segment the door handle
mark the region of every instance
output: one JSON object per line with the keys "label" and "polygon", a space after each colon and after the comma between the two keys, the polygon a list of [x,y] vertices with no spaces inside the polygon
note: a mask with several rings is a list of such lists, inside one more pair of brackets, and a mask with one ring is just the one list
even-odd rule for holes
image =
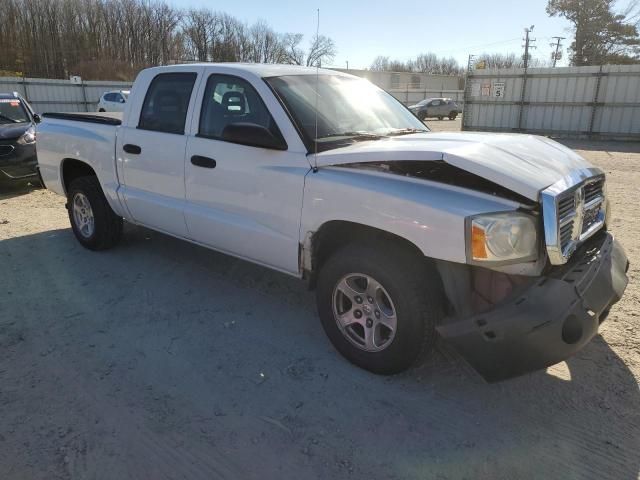
{"label": "door handle", "polygon": [[196,166],[206,168],[212,169],[216,167],[216,160],[215,160],[211,158],[198,155],[195,155],[191,157],[191,163]]}
{"label": "door handle", "polygon": [[136,154],[136,155],[141,153],[141,147],[136,145],[130,144],[126,144],[123,146],[123,150],[128,153],[132,154]]}

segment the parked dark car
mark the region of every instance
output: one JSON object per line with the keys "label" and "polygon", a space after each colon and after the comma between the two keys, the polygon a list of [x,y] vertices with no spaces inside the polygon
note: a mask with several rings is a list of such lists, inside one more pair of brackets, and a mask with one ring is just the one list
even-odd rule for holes
{"label": "parked dark car", "polygon": [[36,134],[34,125],[40,121],[40,117],[34,113],[30,105],[18,93],[0,93],[0,180],[37,178]]}
{"label": "parked dark car", "polygon": [[462,113],[461,108],[451,98],[428,98],[416,104],[408,107],[420,120],[424,120],[427,118],[437,118],[441,120],[446,117],[454,121],[458,114]]}

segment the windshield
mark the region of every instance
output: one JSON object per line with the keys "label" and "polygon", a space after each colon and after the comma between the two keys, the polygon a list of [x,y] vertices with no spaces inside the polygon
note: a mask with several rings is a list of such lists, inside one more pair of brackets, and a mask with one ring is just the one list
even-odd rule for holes
{"label": "windshield", "polygon": [[[338,147],[358,141],[374,140],[393,135],[401,135],[428,131],[427,127],[396,99],[366,80],[336,75],[321,74],[317,77],[313,75],[297,75],[266,78],[266,80],[286,106],[302,134],[308,148],[313,149],[316,143],[319,151]],[[317,136],[316,133],[316,103],[317,105]],[[318,93],[316,100],[316,84]]]}
{"label": "windshield", "polygon": [[0,99],[0,124],[31,122],[20,100],[16,99]]}

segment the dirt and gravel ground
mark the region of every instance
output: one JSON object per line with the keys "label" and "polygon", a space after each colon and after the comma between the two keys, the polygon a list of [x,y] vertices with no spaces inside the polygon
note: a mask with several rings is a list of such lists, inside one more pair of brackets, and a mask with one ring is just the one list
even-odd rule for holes
{"label": "dirt and gravel ground", "polygon": [[[608,172],[615,231],[631,257],[630,286],[594,341],[575,357],[551,369],[497,384],[486,385],[443,345],[426,363],[408,373],[391,377],[375,376],[351,366],[334,351],[323,333],[315,311],[313,294],[295,279],[130,225],[120,247],[98,254],[83,250],[72,237],[61,198],[41,189],[11,189],[0,196],[0,479],[337,479],[637,479],[640,471],[640,307],[640,218],[637,205],[640,188],[640,144],[571,142],[573,147]],[[455,127],[455,122],[435,122],[438,129]]]}

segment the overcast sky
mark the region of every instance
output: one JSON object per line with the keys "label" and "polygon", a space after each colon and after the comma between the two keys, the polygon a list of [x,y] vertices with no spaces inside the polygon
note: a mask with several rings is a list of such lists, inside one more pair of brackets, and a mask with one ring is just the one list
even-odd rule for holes
{"label": "overcast sky", "polygon": [[205,7],[226,12],[250,23],[263,19],[279,32],[304,33],[307,41],[316,31],[316,9],[320,8],[320,32],[334,39],[339,50],[332,66],[345,66],[348,60],[350,68],[367,68],[378,54],[405,60],[424,52],[433,52],[441,56],[452,56],[466,66],[468,54],[487,52],[522,53],[523,27],[535,25],[534,35],[538,49],[533,52],[534,57],[550,59],[552,36],[569,37],[564,42],[566,48],[570,43],[569,24],[563,19],[547,17],[545,10],[547,0],[481,0],[435,1],[327,0],[320,2],[269,0],[246,0],[226,2],[214,2],[210,0],[169,0],[179,7]]}

